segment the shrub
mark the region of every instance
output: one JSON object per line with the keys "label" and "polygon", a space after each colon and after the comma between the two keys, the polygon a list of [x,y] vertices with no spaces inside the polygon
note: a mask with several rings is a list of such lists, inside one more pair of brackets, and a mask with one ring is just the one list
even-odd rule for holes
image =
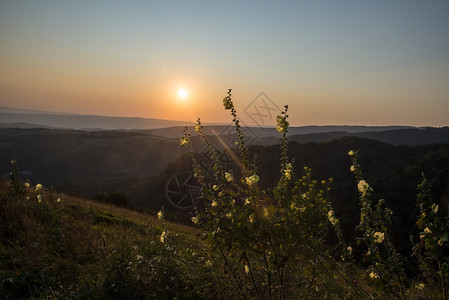
{"label": "shrub", "polygon": [[353,272],[345,267],[345,262],[335,260],[334,257],[346,259],[351,256],[346,247],[329,247],[325,242],[329,235],[330,223],[339,228],[338,220],[335,216],[327,197],[332,179],[319,182],[313,179],[311,170],[305,166],[303,175],[296,175],[293,170],[294,161],[289,159],[287,135],[289,125],[288,121],[287,106],[277,118],[277,130],[282,133],[281,146],[280,177],[276,185],[270,189],[260,189],[258,185],[259,178],[254,159],[250,160],[249,154],[229,90],[228,95],[223,101],[226,110],[230,110],[238,137],[237,148],[241,159],[236,162],[240,167],[240,174],[234,174],[232,170],[224,170],[218,159],[219,155],[204,134],[200,119],[194,129],[204,140],[207,145],[208,154],[213,163],[214,178],[207,178],[191,146],[190,134],[185,129],[185,135],[180,141],[180,145],[189,147],[194,173],[202,188],[202,197],[205,202],[205,211],[198,214],[191,219],[210,233],[209,238],[211,248],[218,253],[227,276],[224,281],[228,289],[250,298],[255,297],[261,298],[324,297],[336,297],[345,293],[361,296],[365,293],[360,285],[356,284]]}
{"label": "shrub", "polygon": [[[358,160],[358,151],[350,150],[348,154],[352,160],[351,172],[355,175],[359,194],[360,222],[356,229],[358,234],[354,241],[346,242],[337,217],[328,198],[332,178],[319,182],[313,178],[311,169],[304,166],[302,174],[295,174],[293,166],[296,162],[288,156],[288,106],[278,115],[276,130],[282,134],[280,150],[280,174],[277,183],[272,188],[262,189],[258,184],[260,179],[257,171],[256,158],[251,159],[229,90],[223,101],[224,108],[230,111],[238,139],[236,143],[239,158],[235,162],[238,168],[226,169],[220,163],[220,154],[204,134],[202,123],[199,118],[194,129],[206,144],[208,159],[213,162],[212,171],[203,169],[199,156],[193,152],[191,136],[186,126],[179,145],[188,147],[195,177],[201,186],[201,195],[205,208],[192,216],[192,222],[206,231],[210,245],[210,257],[215,260],[213,264],[222,267],[223,278],[217,279],[227,292],[227,297],[270,299],[313,298],[407,298],[422,294],[424,287],[428,289],[427,294],[440,293],[447,300],[448,260],[444,255],[448,237],[449,221],[444,224],[437,218],[438,206],[430,197],[430,186],[426,180],[420,185],[417,203],[421,212],[417,224],[421,231],[420,242],[413,248],[413,255],[420,261],[420,276],[407,276],[406,271],[414,259],[401,256],[392,244],[388,230],[393,212],[384,205],[382,198],[374,205],[371,200],[372,188],[364,178]],[[353,256],[353,246],[361,253],[361,260],[356,260]]]}

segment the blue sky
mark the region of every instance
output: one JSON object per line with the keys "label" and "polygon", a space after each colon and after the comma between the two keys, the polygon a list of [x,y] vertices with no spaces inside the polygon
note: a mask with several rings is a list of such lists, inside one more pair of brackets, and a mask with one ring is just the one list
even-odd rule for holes
{"label": "blue sky", "polygon": [[[236,105],[240,112],[263,90],[279,107],[289,103],[291,123],[295,125],[324,124],[417,125],[448,126],[449,95],[449,1],[145,1],[26,1],[0,0],[0,105],[5,106],[107,115],[138,116],[192,121],[199,117],[208,122],[228,122],[227,112],[222,110],[221,101],[228,88],[233,88]],[[187,99],[179,99],[176,91],[182,87],[188,91]]]}

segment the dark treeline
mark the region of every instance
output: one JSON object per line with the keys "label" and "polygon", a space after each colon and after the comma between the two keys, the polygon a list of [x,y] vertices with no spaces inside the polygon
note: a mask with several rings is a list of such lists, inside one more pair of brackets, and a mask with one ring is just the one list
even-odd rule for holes
{"label": "dark treeline", "polygon": [[164,169],[170,161],[180,156],[183,152],[177,139],[152,136],[145,133],[114,131],[97,131],[93,132],[70,130],[39,129],[0,129],[0,175],[7,176],[10,170],[10,158],[17,157],[21,178],[26,179],[35,184],[39,182],[47,186],[54,186],[58,191],[84,197],[92,198],[97,194],[122,192],[136,181],[146,176],[156,175]]}
{"label": "dark treeline", "polygon": [[[17,157],[21,178],[30,180],[32,184],[41,183],[47,186],[54,186],[59,192],[107,201],[112,198],[116,204],[126,203],[138,208],[157,210],[163,205],[170,211],[170,203],[166,200],[165,187],[170,177],[180,171],[191,172],[190,160],[184,155],[186,150],[180,147],[178,139],[153,136],[146,133],[136,132],[105,131],[91,132],[68,130],[30,129],[2,129],[0,147],[1,158],[0,167],[1,175],[8,175],[10,168],[10,158]],[[415,231],[416,211],[415,202],[417,185],[421,180],[422,172],[432,184],[434,198],[440,205],[440,213],[445,215],[449,197],[449,144],[434,144],[415,146],[394,146],[383,142],[355,137],[345,137],[335,140],[319,143],[300,143],[292,141],[289,146],[289,154],[295,161],[294,165],[296,173],[300,176],[304,166],[311,167],[316,180],[334,178],[330,197],[337,216],[341,219],[346,234],[350,235],[358,220],[359,209],[356,182],[349,169],[351,162],[347,154],[351,149],[360,151],[360,162],[366,179],[374,191],[372,200],[385,199],[385,205],[394,210],[392,233],[403,238],[399,242],[408,241],[408,236]],[[250,151],[257,156],[256,161],[261,186],[270,186],[279,179],[280,145],[262,146],[254,145],[250,147]],[[205,147],[195,138],[193,142],[196,151],[201,152]],[[111,196],[121,194],[119,201]],[[239,170],[233,170],[237,176]]]}
{"label": "dark treeline", "polygon": [[[394,146],[381,142],[356,138],[344,138],[324,143],[315,143],[301,144],[294,142],[290,143],[290,157],[295,159],[295,169],[298,175],[302,175],[302,169],[305,165],[311,168],[317,180],[333,177],[334,181],[330,195],[330,199],[337,216],[341,219],[343,228],[348,235],[354,234],[352,231],[359,222],[359,204],[357,188],[357,184],[350,170],[351,161],[347,154],[350,149],[359,150],[361,167],[365,178],[373,189],[372,200],[377,203],[379,199],[385,199],[385,206],[389,207],[394,213],[392,220],[392,232],[399,248],[407,249],[411,247],[400,247],[408,242],[409,235],[416,232],[415,224],[417,215],[416,204],[417,185],[422,181],[422,174],[431,181],[434,200],[440,205],[440,213],[446,214],[449,197],[449,144],[438,144],[418,146]],[[257,156],[261,178],[261,183],[268,185],[279,178],[278,161],[280,156],[279,146],[251,147],[251,149]]]}

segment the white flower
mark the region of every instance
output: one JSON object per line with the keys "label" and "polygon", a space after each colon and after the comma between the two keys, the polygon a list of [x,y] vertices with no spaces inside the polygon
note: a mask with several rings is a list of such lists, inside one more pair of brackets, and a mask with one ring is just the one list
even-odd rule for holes
{"label": "white flower", "polygon": [[42,201],[42,195],[37,195],[38,204],[39,203],[43,202]]}
{"label": "white flower", "polygon": [[248,265],[245,265],[244,269],[245,267],[245,272],[248,274],[250,271],[250,269]]}
{"label": "white flower", "polygon": [[61,198],[57,198],[56,202],[60,203],[61,202]]}
{"label": "white flower", "polygon": [[164,214],[162,210],[160,210],[157,214],[157,216],[159,220],[163,220],[164,218]]}
{"label": "white flower", "polygon": [[437,213],[439,209],[438,204],[434,204],[436,203],[432,204],[432,211],[435,215]]}
{"label": "white flower", "polygon": [[225,172],[225,177],[228,182],[232,182],[233,181],[233,177],[232,174],[231,174],[227,172]]}
{"label": "white flower", "polygon": [[190,140],[188,138],[184,137],[183,136],[180,140],[180,146],[184,146],[190,144]]}
{"label": "white flower", "polygon": [[195,216],[191,218],[192,222],[195,224],[197,224],[199,221],[198,217]]}
{"label": "white flower", "polygon": [[250,202],[249,198],[245,198],[245,205],[249,205],[250,203]]}
{"label": "white flower", "polygon": [[252,185],[257,183],[259,180],[259,176],[255,174],[251,175],[253,176],[246,177],[246,182],[249,186],[253,186]]}
{"label": "white flower", "polygon": [[367,191],[371,189],[368,183],[364,180],[360,180],[357,185],[358,189],[362,194],[363,195],[365,195]]}
{"label": "white flower", "polygon": [[338,223],[338,219],[336,217],[335,219],[334,212],[335,211],[331,210],[328,213],[328,218],[332,225],[336,225]]}
{"label": "white flower", "polygon": [[285,166],[284,173],[285,177],[289,180],[291,179],[292,171],[292,165],[291,163],[287,163]]}
{"label": "white flower", "polygon": [[352,172],[356,172],[354,171],[356,170],[354,165],[351,165],[350,167],[350,171]]}
{"label": "white flower", "polygon": [[35,190],[36,191],[38,191],[42,189],[43,188],[42,184],[37,184]]}
{"label": "white flower", "polygon": [[415,284],[415,288],[419,290],[422,290],[425,286],[425,284],[424,283],[420,283],[416,285]]}
{"label": "white flower", "polygon": [[228,96],[223,99],[223,104],[226,110],[227,109],[231,109],[233,108],[233,104],[231,99],[230,96]]}
{"label": "white flower", "polygon": [[277,121],[277,125],[276,127],[277,131],[282,133],[287,131],[289,124],[289,123],[286,119],[286,117],[281,116],[277,116],[276,121]]}
{"label": "white flower", "polygon": [[352,255],[352,251],[354,249],[350,246],[349,245],[346,249],[350,255],[351,253]]}
{"label": "white flower", "polygon": [[27,182],[25,182],[24,186],[25,184],[25,188],[26,186],[27,188],[31,185]]}
{"label": "white flower", "polygon": [[161,235],[160,238],[161,243],[165,243],[165,241],[166,241],[168,237],[169,231],[166,231],[164,230]]}
{"label": "white flower", "polygon": [[249,217],[249,219],[250,223],[254,223],[256,219],[255,215],[253,214],[252,213]]}
{"label": "white flower", "polygon": [[385,237],[384,233],[380,232],[375,232],[374,234],[374,238],[375,238],[374,242],[378,243],[382,243]]}

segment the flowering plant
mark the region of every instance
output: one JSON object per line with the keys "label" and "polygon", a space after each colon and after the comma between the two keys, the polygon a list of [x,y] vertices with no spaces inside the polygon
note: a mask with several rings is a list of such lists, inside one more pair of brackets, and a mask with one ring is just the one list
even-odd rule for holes
{"label": "flowering plant", "polygon": [[398,298],[405,297],[405,291],[406,279],[402,256],[397,252],[391,241],[387,230],[388,226],[391,222],[391,217],[394,213],[387,207],[383,207],[384,201],[382,198],[373,208],[371,200],[371,194],[373,190],[363,176],[361,168],[358,162],[358,151],[350,150],[348,153],[352,160],[352,164],[350,168],[356,178],[361,210],[360,215],[360,222],[357,228],[363,237],[357,239],[358,245],[363,241],[367,249],[364,256],[364,260],[368,263],[368,271],[371,279],[373,279],[377,288],[385,293],[387,297],[393,296]]}
{"label": "flowering plant", "polygon": [[[286,298],[297,297],[298,286],[313,283],[310,287],[302,289],[306,296],[332,295],[341,289],[341,284],[330,279],[326,268],[335,268],[331,258],[333,250],[324,245],[329,233],[328,216],[332,223],[339,221],[333,216],[328,215],[329,209],[328,193],[332,179],[319,181],[313,179],[311,169],[304,167],[302,176],[297,177],[294,168],[294,161],[289,159],[287,135],[288,125],[287,105],[277,118],[277,130],[282,133],[281,144],[280,177],[276,185],[271,188],[262,188],[254,159],[250,161],[250,152],[245,143],[244,137],[229,90],[223,101],[224,109],[230,110],[238,139],[236,143],[239,159],[234,170],[225,170],[218,159],[219,154],[203,132],[203,127],[199,118],[194,129],[207,145],[207,152],[213,164],[214,175],[212,179],[205,176],[206,170],[202,169],[197,157],[193,152],[189,134],[186,127],[180,145],[188,145],[195,176],[202,188],[202,198],[205,203],[205,210],[196,214],[191,220],[208,232],[211,247],[217,254],[215,258],[221,260],[227,275],[228,289],[234,289],[237,293],[248,297],[269,298]],[[349,280],[350,275],[340,269],[341,282],[352,287],[354,295],[363,292]],[[349,246],[343,251],[351,253],[353,249]],[[327,286],[323,282],[333,283]],[[305,264],[304,260],[311,262]]]}
{"label": "flowering plant", "polygon": [[[220,163],[220,154],[204,134],[203,127],[199,118],[194,129],[207,145],[207,154],[212,162],[213,177],[207,176],[209,170],[204,170],[193,150],[187,126],[180,144],[188,147],[195,176],[201,187],[201,196],[206,208],[196,213],[190,220],[207,232],[210,251],[211,264],[223,267],[225,289],[236,298],[370,298],[383,297],[388,298],[406,298],[410,284],[405,272],[405,261],[392,244],[388,230],[393,212],[387,207],[382,199],[373,205],[371,197],[374,190],[363,176],[358,160],[359,152],[351,149],[348,153],[352,161],[349,170],[355,175],[360,207],[360,221],[356,229],[360,236],[352,245],[346,242],[340,225],[340,221],[328,198],[332,178],[320,181],[314,180],[310,167],[295,168],[295,161],[288,156],[288,106],[278,115],[276,130],[282,134],[280,149],[280,173],[277,183],[271,187],[265,187],[262,174],[258,172],[255,158],[250,161],[250,151],[246,145],[229,89],[223,101],[224,109],[230,110],[238,140],[235,144],[239,155],[234,168],[226,170]],[[445,226],[438,219],[439,206],[430,200],[430,188],[423,182],[417,199],[421,213],[417,224],[421,230],[420,243],[414,246],[414,254],[421,262],[420,268],[433,274],[435,282],[442,282],[443,295],[447,295],[446,287],[449,267],[447,259],[442,256],[443,247],[447,245],[449,220]],[[353,256],[353,249],[357,256],[361,250],[363,266],[366,270],[366,284],[359,284],[360,267]],[[419,281],[414,288],[422,291],[427,285]],[[366,286],[373,286],[377,291],[367,291]],[[296,172],[302,169],[302,176]]]}
{"label": "flowering plant", "polygon": [[[423,280],[439,282],[443,290],[443,294],[447,296],[448,290],[447,285],[449,281],[449,258],[444,255],[444,247],[448,245],[449,227],[449,215],[447,218],[447,222],[443,223],[438,215],[439,205],[435,203],[432,198],[430,183],[422,173],[422,182],[418,185],[417,206],[419,213],[418,219],[416,223],[419,230],[421,230],[419,237],[419,243],[413,245],[413,255],[419,260],[419,268],[421,272]],[[409,236],[413,244],[414,243],[413,236]]]}

